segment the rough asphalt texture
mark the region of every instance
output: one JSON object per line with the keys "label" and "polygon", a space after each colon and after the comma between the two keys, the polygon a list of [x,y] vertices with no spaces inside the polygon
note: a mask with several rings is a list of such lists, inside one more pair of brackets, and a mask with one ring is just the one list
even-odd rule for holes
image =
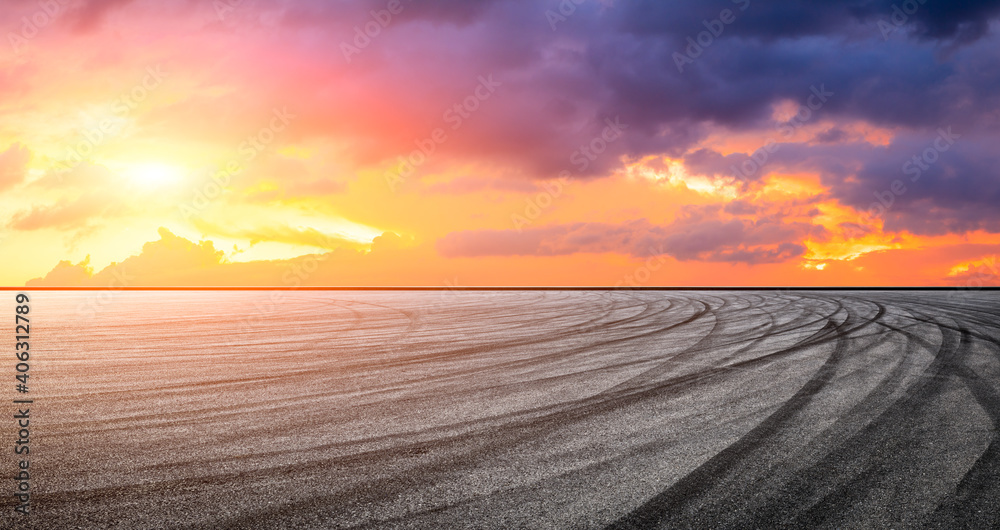
{"label": "rough asphalt texture", "polygon": [[[37,293],[33,299],[32,475],[35,512],[28,521],[5,509],[0,527],[71,528],[891,528],[1000,527],[1000,292],[789,292],[533,291],[529,292],[365,292],[107,293],[54,293]],[[4,449],[3,473],[13,475],[14,454]],[[13,427],[0,425],[9,442]]]}

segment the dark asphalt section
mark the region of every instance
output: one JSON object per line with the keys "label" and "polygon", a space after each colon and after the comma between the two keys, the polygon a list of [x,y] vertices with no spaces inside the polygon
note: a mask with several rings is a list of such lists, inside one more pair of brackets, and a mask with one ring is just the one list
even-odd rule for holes
{"label": "dark asphalt section", "polygon": [[[35,513],[28,522],[7,511],[0,516],[0,527],[75,528],[1000,528],[1000,298],[995,292],[901,291],[485,291],[481,292],[284,292],[190,292],[114,293],[92,320],[77,312],[90,293],[38,293],[33,308],[34,393],[32,459]],[[3,469],[13,469],[13,455],[5,451]]]}

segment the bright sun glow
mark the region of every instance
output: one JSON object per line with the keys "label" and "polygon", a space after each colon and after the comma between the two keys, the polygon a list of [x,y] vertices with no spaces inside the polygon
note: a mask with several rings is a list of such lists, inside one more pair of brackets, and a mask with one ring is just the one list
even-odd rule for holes
{"label": "bright sun glow", "polygon": [[141,163],[139,164],[131,164],[124,166],[120,169],[120,173],[133,182],[146,187],[157,188],[179,182],[183,176],[183,170],[173,166],[159,163]]}

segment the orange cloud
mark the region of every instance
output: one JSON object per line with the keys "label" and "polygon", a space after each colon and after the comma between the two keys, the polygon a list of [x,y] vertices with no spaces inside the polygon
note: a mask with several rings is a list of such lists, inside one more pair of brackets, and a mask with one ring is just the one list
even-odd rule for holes
{"label": "orange cloud", "polygon": [[373,239],[371,253],[341,248],[325,254],[307,255],[287,260],[232,262],[210,241],[193,242],[175,235],[165,228],[159,228],[160,239],[144,245],[141,252],[118,263],[112,263],[95,274],[88,259],[76,264],[66,261],[61,262],[45,276],[28,281],[27,287],[66,287],[81,286],[106,288],[180,286],[246,286],[261,285],[295,287],[302,285],[327,285],[334,281],[356,285],[365,285],[363,273],[385,269],[387,263],[396,267],[397,259],[407,259],[406,253],[402,239],[395,234],[387,233]]}
{"label": "orange cloud", "polygon": [[956,264],[949,272],[945,282],[953,286],[968,288],[975,288],[987,286],[1000,286],[1000,266],[997,262],[997,255],[992,255]]}

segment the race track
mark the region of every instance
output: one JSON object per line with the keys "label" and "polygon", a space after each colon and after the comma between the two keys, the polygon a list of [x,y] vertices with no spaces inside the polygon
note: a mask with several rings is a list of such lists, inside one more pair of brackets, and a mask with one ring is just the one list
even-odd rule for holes
{"label": "race track", "polygon": [[[444,292],[117,292],[94,304],[93,293],[37,293],[33,304],[36,330],[34,461],[35,512],[30,523],[39,528],[825,528],[1000,527],[1000,292],[814,291],[560,291]],[[7,509],[0,526],[23,525]],[[12,471],[12,454],[2,464]]]}

